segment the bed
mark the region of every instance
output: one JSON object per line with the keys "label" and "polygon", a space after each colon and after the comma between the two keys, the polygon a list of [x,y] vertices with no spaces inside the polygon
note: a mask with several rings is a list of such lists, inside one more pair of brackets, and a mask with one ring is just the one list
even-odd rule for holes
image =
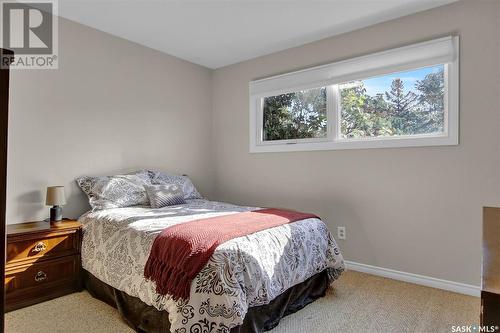
{"label": "bed", "polygon": [[198,199],[189,199],[183,204],[159,208],[139,207],[112,208],[88,212],[79,219],[83,226],[82,259],[86,287],[92,295],[118,308],[125,321],[138,332],[261,332],[275,327],[282,317],[294,312],[323,295],[331,283],[339,277],[344,268],[343,258],[335,241],[322,221],[316,218],[309,218],[227,241],[217,248],[206,265],[192,282],[189,300],[175,300],[168,295],[157,295],[154,282],[144,279],[144,268],[156,236],[164,229],[177,224],[199,219],[256,210],[256,208]]}

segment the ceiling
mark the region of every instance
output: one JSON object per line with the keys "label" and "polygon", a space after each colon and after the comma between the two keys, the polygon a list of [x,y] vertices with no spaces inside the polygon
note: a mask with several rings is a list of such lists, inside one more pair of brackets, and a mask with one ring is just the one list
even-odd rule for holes
{"label": "ceiling", "polygon": [[63,17],[204,66],[214,69],[338,34],[446,4],[457,0],[313,0],[291,1],[283,0],[259,1],[241,0],[183,0],[61,0],[59,4],[59,14]]}

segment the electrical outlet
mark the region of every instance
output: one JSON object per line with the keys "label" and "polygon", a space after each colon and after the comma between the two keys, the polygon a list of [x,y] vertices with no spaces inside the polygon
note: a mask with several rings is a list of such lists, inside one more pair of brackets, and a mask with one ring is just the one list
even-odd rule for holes
{"label": "electrical outlet", "polygon": [[341,240],[345,240],[346,238],[346,227],[344,226],[341,226],[337,227],[337,238]]}

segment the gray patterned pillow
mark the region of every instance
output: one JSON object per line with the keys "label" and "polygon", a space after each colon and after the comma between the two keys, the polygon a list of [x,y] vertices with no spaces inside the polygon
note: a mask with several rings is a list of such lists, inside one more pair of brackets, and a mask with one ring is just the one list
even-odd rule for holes
{"label": "gray patterned pillow", "polygon": [[155,171],[149,170],[149,174],[152,184],[158,185],[175,184],[180,186],[184,194],[184,199],[201,199],[203,198],[197,190],[189,178],[190,177],[184,176],[173,175],[160,171]]}
{"label": "gray patterned pillow", "polygon": [[186,203],[184,199],[184,194],[180,186],[176,184],[166,184],[164,185],[146,185],[145,188],[149,198],[150,204],[152,208],[161,208],[166,206],[170,206],[184,204]]}
{"label": "gray patterned pillow", "polygon": [[139,171],[131,174],[108,176],[91,177],[87,176],[80,177],[76,179],[78,185],[89,198],[89,203],[94,211],[97,210],[143,205],[149,205],[149,201],[144,186],[152,184],[147,171]]}

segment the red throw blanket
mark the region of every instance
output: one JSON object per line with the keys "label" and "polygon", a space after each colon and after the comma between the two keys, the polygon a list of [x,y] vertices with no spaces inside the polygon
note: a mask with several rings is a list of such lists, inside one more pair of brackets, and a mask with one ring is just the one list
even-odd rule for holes
{"label": "red throw blanket", "polygon": [[266,229],[309,218],[317,218],[316,215],[270,208],[190,221],[169,227],[162,231],[155,239],[144,271],[145,278],[156,282],[156,290],[159,295],[171,294],[175,300],[180,298],[189,299],[191,282],[207,263],[217,247],[228,240],[251,234]]}

